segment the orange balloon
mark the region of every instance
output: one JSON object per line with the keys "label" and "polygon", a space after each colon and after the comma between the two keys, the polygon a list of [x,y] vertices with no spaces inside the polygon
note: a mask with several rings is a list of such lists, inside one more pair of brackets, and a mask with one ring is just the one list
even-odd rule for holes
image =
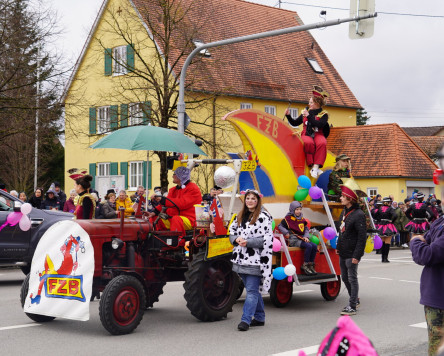
{"label": "orange balloon", "polygon": [[189,251],[189,247],[190,241],[189,241],[185,242],[185,243],[184,247],[186,251]]}
{"label": "orange balloon", "polygon": [[324,230],[321,230],[320,233],[325,243],[326,242],[328,241],[324,236]]}

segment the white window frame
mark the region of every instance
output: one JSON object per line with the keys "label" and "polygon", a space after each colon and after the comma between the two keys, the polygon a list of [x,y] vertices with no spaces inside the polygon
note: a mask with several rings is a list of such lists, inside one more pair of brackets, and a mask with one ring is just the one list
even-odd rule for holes
{"label": "white window frame", "polygon": [[143,123],[143,118],[142,103],[138,102],[134,103],[130,103],[128,107],[129,125],[131,126],[135,125],[139,125]]}
{"label": "white window frame", "polygon": [[[371,187],[367,188],[367,196],[370,197],[376,196],[378,193],[378,188],[374,187]],[[374,194],[372,194],[372,191],[374,191]]]}
{"label": "white window frame", "polygon": [[252,109],[253,105],[250,103],[241,103],[240,105],[240,109]]}
{"label": "white window frame", "polygon": [[299,112],[298,108],[289,108],[290,114],[291,117],[295,119],[296,118],[299,116]]}
{"label": "white window frame", "polygon": [[269,114],[276,116],[276,106],[270,105],[265,105],[264,111]]}
{"label": "white window frame", "polygon": [[316,59],[312,58],[306,58],[306,59],[310,65],[314,72],[319,73],[324,73],[323,69],[322,68]]}
{"label": "white window frame", "polygon": [[127,47],[125,44],[124,46],[120,46],[112,48],[113,54],[113,74],[114,76],[123,75],[128,73],[127,52]]}
{"label": "white window frame", "polygon": [[105,162],[107,163],[98,163],[97,166],[97,175],[100,176],[109,176],[110,174],[110,162]]}
{"label": "white window frame", "polygon": [[128,181],[129,185],[128,190],[133,190],[135,191],[139,185],[145,186],[144,182],[143,181],[143,161],[131,161],[129,162],[128,173]]}
{"label": "white window frame", "polygon": [[97,132],[98,134],[102,134],[110,131],[110,106],[103,106],[97,108]]}

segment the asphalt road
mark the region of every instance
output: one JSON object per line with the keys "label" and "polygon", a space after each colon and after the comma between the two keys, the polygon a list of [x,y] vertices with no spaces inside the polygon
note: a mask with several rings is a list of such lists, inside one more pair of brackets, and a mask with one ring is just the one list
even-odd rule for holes
{"label": "asphalt road", "polygon": [[[262,355],[297,356],[299,349],[304,349],[308,355],[316,354],[317,348],[323,338],[335,325],[341,309],[347,304],[348,296],[344,286],[335,302],[326,302],[322,297],[318,285],[295,286],[293,299],[287,307],[280,309],[276,308],[265,298],[267,318],[265,327],[252,328],[247,332],[236,331],[242,312],[242,297],[226,320],[212,323],[200,322],[192,316],[186,307],[181,282],[169,283],[153,309],[146,311],[143,320],[133,334],[122,336],[111,336],[101,325],[98,313],[99,301],[90,304],[90,320],[86,322],[58,319],[46,324],[38,324],[29,319],[22,311],[19,300],[20,288],[24,277],[20,271],[0,269],[0,342],[2,355],[146,355]],[[353,319],[372,341],[380,355],[427,355],[427,336],[423,308],[419,303],[419,280],[422,268],[412,262],[410,250],[391,251],[389,264],[380,264],[380,255],[365,254],[359,268],[361,306]]]}

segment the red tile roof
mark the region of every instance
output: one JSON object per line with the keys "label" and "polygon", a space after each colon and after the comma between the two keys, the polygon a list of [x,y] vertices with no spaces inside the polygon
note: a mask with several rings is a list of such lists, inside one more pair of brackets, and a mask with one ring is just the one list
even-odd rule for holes
{"label": "red tile roof", "polygon": [[436,154],[441,145],[444,143],[444,136],[415,136],[411,138],[415,141],[415,142],[427,155],[433,159],[436,157]]}
{"label": "red tile roof", "polygon": [[351,158],[352,164],[352,173],[355,178],[372,177],[394,177],[431,179],[434,171],[437,167],[434,163],[409,136],[396,124],[382,124],[380,125],[369,125],[350,127],[342,127],[332,128],[327,141],[327,148],[336,155],[345,154]]}
{"label": "red tile roof", "polygon": [[[197,78],[204,79],[192,84],[192,89],[198,91],[227,93],[238,96],[300,102],[306,102],[313,85],[319,85],[330,94],[328,105],[353,108],[361,108],[360,104],[309,32],[308,31],[256,40],[209,49],[211,57],[203,58],[200,64],[190,66],[187,72],[187,79],[193,75]],[[302,25],[301,21],[295,12],[252,3],[240,0],[181,0],[187,10],[186,17],[187,28],[198,28],[195,37],[205,43],[267,31]],[[152,0],[132,0],[138,11],[146,19],[147,14],[155,14]],[[170,63],[177,59],[184,46],[183,40],[175,38],[175,46]],[[306,58],[315,58],[323,70],[324,74],[314,73]],[[179,61],[180,69],[186,57]],[[150,18],[161,18],[158,14]]]}

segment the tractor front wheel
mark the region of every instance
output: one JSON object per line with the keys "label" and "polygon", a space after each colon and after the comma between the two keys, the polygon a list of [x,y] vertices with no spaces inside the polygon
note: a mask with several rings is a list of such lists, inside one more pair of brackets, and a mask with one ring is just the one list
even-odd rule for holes
{"label": "tractor front wheel", "polygon": [[187,302],[187,306],[193,316],[202,321],[217,321],[227,317],[228,312],[232,312],[232,307],[235,302],[239,292],[239,278],[237,274],[232,271],[232,264],[229,257],[222,257],[211,260],[205,261],[205,252],[203,251],[195,255],[193,259],[189,264],[188,270],[185,274],[184,288],[185,292],[184,297]]}
{"label": "tractor front wheel", "polygon": [[[20,298],[22,308],[23,308],[25,303],[28,292],[29,286],[29,281],[30,275],[28,274],[24,280],[21,287]],[[39,323],[47,322],[51,321],[55,319],[55,317],[37,314],[28,313],[24,313],[32,320]]]}
{"label": "tractor front wheel", "polygon": [[141,283],[136,277],[129,275],[120,275],[111,280],[103,291],[100,302],[99,313],[102,324],[107,331],[114,335],[128,334],[137,328],[143,317],[146,301],[144,289]]}

